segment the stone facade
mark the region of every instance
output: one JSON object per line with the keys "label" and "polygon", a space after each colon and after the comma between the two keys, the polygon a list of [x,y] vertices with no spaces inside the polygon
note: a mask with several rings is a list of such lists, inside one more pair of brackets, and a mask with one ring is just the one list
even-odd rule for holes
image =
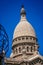
{"label": "stone facade", "polygon": [[12,50],[12,54],[11,52],[10,58],[5,58],[5,64],[8,65],[43,65],[43,57],[39,54],[38,49],[39,47],[38,42],[34,29],[31,24],[27,21],[26,17],[26,13],[24,7],[22,7],[21,10],[21,17],[20,22],[15,29],[13,37]]}

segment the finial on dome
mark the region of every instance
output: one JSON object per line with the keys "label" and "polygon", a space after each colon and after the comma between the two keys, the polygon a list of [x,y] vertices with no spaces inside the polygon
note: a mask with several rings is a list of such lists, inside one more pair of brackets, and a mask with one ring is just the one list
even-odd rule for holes
{"label": "finial on dome", "polygon": [[22,8],[24,8],[24,5],[22,5]]}
{"label": "finial on dome", "polygon": [[25,8],[24,10],[24,5],[22,5],[21,12],[20,14],[23,16],[26,15]]}

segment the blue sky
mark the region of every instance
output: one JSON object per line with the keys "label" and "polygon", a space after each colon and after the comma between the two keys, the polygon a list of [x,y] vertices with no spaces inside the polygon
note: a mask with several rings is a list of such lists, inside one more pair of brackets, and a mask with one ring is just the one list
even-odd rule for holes
{"label": "blue sky", "polygon": [[7,54],[7,56],[8,58],[10,54],[12,50],[11,51],[12,44],[13,32],[16,26],[20,20],[20,15],[21,5],[23,4],[26,11],[26,15],[27,19],[32,25],[34,28],[35,29],[38,40],[38,43],[40,47],[39,50],[39,52],[42,56],[43,54],[43,0],[0,0],[0,25],[1,23],[4,27],[9,37],[9,50]]}

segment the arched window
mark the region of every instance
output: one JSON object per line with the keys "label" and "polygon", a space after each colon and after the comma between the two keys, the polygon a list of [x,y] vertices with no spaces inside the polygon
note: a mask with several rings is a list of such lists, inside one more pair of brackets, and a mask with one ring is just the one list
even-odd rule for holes
{"label": "arched window", "polygon": [[26,40],[28,40],[28,37],[26,37]]}
{"label": "arched window", "polygon": [[29,52],[29,47],[27,47],[27,52]]}
{"label": "arched window", "polygon": [[35,38],[32,39],[35,40]]}
{"label": "arched window", "polygon": [[32,37],[29,38],[32,40]]}
{"label": "arched window", "polygon": [[31,53],[32,51],[32,45],[31,47]]}
{"label": "arched window", "polygon": [[23,40],[26,38],[22,37],[22,41]]}
{"label": "arched window", "polygon": [[21,47],[19,47],[19,53],[21,53]]}
{"label": "arched window", "polygon": [[17,41],[17,39],[14,40]]}

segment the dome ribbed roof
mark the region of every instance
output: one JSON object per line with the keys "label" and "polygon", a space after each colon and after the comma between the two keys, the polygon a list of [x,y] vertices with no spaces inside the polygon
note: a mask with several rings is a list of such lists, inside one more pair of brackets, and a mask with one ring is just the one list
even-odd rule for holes
{"label": "dome ribbed roof", "polygon": [[[13,39],[14,39],[21,36],[31,36],[36,37],[35,32],[31,24],[26,20],[26,16],[24,8],[22,8],[21,11],[21,17],[20,21],[16,27],[14,31]],[[23,12],[23,13],[22,14],[22,12]]]}

